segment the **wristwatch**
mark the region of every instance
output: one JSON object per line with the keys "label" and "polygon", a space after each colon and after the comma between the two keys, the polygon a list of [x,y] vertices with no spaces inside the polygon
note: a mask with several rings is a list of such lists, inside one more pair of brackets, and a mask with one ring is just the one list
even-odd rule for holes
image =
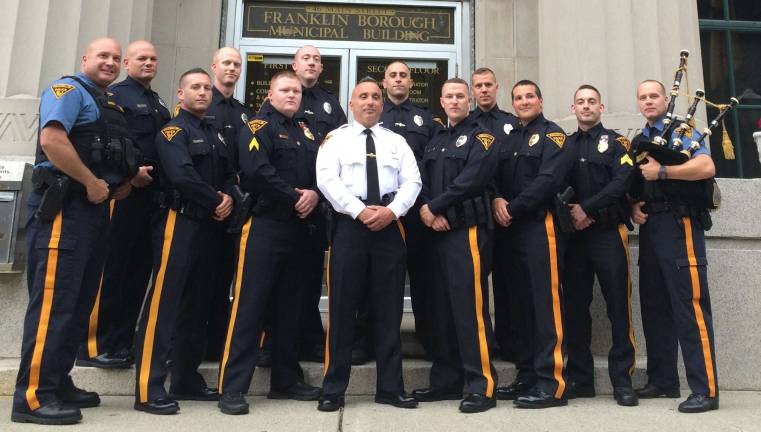
{"label": "wristwatch", "polygon": [[658,180],[663,180],[667,179],[667,173],[666,168],[668,168],[664,165],[661,165],[658,172]]}

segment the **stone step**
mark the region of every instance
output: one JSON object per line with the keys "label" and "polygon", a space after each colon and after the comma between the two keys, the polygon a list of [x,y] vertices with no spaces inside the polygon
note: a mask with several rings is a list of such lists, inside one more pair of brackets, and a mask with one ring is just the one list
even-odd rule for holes
{"label": "stone step", "polygon": [[[71,374],[77,386],[106,395],[122,396],[134,394],[135,382],[135,368],[123,370],[108,370],[85,367],[75,367]],[[350,383],[346,393],[352,395],[373,395],[375,390],[376,370],[374,361],[364,365],[352,367]],[[431,363],[421,359],[405,359],[403,365],[405,387],[408,391],[427,386]],[[14,389],[19,359],[0,359],[0,395],[11,395]],[[607,360],[598,356],[595,360],[596,388],[598,394],[612,394],[612,388],[608,379]],[[253,395],[263,395],[269,391],[269,368],[257,368],[249,392]],[[321,385],[323,369],[322,363],[301,362],[306,382],[315,385]],[[494,364],[498,374],[500,385],[506,385],[513,381],[516,371],[514,364],[497,359]],[[202,364],[200,371],[210,386],[217,386],[218,363],[207,362]],[[646,358],[638,358],[633,378],[634,387],[641,387],[645,382]],[[686,388],[684,381],[681,388]]]}

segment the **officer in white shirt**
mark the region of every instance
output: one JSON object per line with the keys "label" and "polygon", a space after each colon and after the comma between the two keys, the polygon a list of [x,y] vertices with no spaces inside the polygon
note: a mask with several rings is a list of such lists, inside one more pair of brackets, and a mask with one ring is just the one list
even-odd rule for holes
{"label": "officer in white shirt", "polygon": [[378,125],[383,103],[381,91],[375,80],[367,78],[360,81],[353,91],[349,105],[355,121],[331,132],[322,143],[316,161],[317,185],[336,211],[327,274],[329,313],[323,394],[318,405],[319,411],[335,411],[344,405],[344,395],[349,380],[355,314],[361,298],[367,295],[377,358],[377,387],[375,401],[403,408],[415,408],[418,402],[404,393],[400,335],[406,260],[404,230],[398,219],[412,207],[421,189],[422,183],[414,154],[403,137]]}

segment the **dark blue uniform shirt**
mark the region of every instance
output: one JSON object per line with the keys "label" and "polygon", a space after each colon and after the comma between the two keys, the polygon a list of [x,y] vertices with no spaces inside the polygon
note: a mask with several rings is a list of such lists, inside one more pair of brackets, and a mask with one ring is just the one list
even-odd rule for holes
{"label": "dark blue uniform shirt", "polygon": [[384,127],[404,137],[418,161],[422,160],[426,145],[432,138],[440,126],[438,123],[434,122],[431,113],[427,110],[418,106],[407,100],[398,105],[387,99],[384,102],[383,111],[380,118],[380,124]]}

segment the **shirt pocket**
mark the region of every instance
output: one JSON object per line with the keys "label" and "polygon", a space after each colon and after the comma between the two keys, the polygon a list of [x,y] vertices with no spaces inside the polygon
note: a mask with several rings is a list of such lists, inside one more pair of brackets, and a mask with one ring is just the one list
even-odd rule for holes
{"label": "shirt pocket", "polygon": [[590,178],[592,179],[593,183],[599,186],[604,186],[611,180],[610,169],[612,162],[612,155],[596,153],[598,154],[591,154],[588,159],[588,167]]}
{"label": "shirt pocket", "polygon": [[378,156],[377,162],[379,174],[379,184],[381,192],[395,192],[398,188],[398,175],[400,163],[400,156],[399,151],[395,153],[380,153]]}
{"label": "shirt pocket", "polygon": [[365,167],[366,155],[364,152],[354,151],[348,152],[344,151],[339,157],[340,171],[340,177],[343,183],[348,187],[356,186],[360,187],[364,185],[365,177]]}

